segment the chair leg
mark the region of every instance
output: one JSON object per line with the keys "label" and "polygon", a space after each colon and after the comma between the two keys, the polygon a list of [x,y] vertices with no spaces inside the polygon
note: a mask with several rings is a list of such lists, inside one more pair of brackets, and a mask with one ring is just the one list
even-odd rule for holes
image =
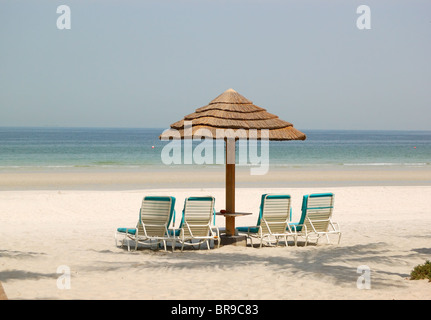
{"label": "chair leg", "polygon": [[251,240],[250,241],[250,244],[253,249],[253,241],[252,237],[248,234],[247,235],[247,239]]}
{"label": "chair leg", "polygon": [[123,239],[123,243],[125,241],[127,241],[127,247],[129,252],[130,250],[130,239],[127,237]]}

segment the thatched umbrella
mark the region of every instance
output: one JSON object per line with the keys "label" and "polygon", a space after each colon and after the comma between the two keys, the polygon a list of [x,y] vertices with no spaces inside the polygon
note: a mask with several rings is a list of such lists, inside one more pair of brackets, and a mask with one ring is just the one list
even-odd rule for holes
{"label": "thatched umbrella", "polygon": [[[180,133],[181,139],[191,139],[197,132],[199,136],[216,139],[220,131],[225,131],[224,137],[226,144],[226,212],[229,213],[235,212],[235,140],[239,138],[263,139],[276,140],[306,140],[306,135],[294,128],[292,124],[286,121],[280,119],[276,116],[257,106],[233,89],[228,89],[213,100],[207,105],[199,108],[193,113],[186,116],[181,120],[172,124],[169,129],[164,131],[160,136],[160,139],[168,139]],[[226,232],[229,237],[235,234],[235,219],[232,217],[226,217]],[[188,127],[189,121],[192,121],[192,127]]]}

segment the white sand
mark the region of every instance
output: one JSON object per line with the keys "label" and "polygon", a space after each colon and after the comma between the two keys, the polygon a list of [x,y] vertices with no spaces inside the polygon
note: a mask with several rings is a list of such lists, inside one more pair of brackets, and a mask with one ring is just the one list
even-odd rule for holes
{"label": "white sand", "polygon": [[[329,191],[335,193],[335,209],[333,218],[340,224],[343,233],[340,245],[326,244],[324,240],[316,246],[264,248],[225,246],[219,249],[167,252],[144,249],[134,253],[114,246],[114,230],[118,227],[135,226],[142,197],[151,194],[176,196],[177,225],[185,196],[212,194],[216,199],[216,210],[224,209],[224,189],[188,189],[125,191],[37,191],[0,191],[0,280],[9,299],[431,299],[431,283],[425,280],[417,281],[407,280],[413,267],[431,258],[431,186],[425,186],[378,186],[366,187],[356,186],[350,187],[279,189],[260,188],[252,189],[238,188],[236,196],[237,210],[254,212],[253,216],[237,218],[237,226],[256,223],[261,193],[290,193],[293,199],[294,221],[298,220],[302,194]],[[371,268],[371,289],[357,289],[358,269],[362,264]],[[57,284],[57,267],[65,265],[71,269],[70,289],[58,289]],[[224,218],[218,217],[217,225],[224,226]]]}

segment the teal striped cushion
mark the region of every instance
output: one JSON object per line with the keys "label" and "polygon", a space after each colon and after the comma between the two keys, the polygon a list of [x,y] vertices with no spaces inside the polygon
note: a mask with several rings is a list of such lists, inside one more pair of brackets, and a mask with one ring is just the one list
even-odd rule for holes
{"label": "teal striped cushion", "polygon": [[[289,227],[290,226],[292,231],[294,232],[296,229],[296,231],[300,231],[302,230],[302,226],[299,226],[299,223],[289,223]],[[293,227],[294,225],[296,228],[295,230]]]}
{"label": "teal striped cushion", "polygon": [[174,230],[170,229],[168,230],[169,236],[176,236],[178,237],[180,235],[181,229],[178,229]]}
{"label": "teal striped cushion", "polygon": [[244,232],[257,233],[259,229],[258,227],[238,227],[235,229],[241,232]]}
{"label": "teal striped cushion", "polygon": [[126,233],[126,229],[127,231],[128,235],[129,234],[135,235],[136,233],[136,229],[134,228],[117,228],[117,232],[124,233]]}

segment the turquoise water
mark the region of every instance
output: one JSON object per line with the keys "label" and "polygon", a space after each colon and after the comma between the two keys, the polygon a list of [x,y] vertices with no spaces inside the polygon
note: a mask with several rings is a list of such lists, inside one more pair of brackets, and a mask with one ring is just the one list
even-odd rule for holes
{"label": "turquoise water", "polygon": [[[0,171],[7,171],[39,169],[108,168],[145,168],[152,169],[165,167],[161,157],[161,151],[168,144],[157,138],[164,129],[71,128],[5,128],[0,128]],[[269,142],[269,162],[272,167],[292,166],[297,167],[346,166],[409,166],[422,167],[431,165],[431,131],[340,131],[318,130],[301,130],[307,134],[307,140],[301,141]],[[186,168],[192,165],[177,164],[177,168]],[[201,143],[193,142],[194,148]]]}

